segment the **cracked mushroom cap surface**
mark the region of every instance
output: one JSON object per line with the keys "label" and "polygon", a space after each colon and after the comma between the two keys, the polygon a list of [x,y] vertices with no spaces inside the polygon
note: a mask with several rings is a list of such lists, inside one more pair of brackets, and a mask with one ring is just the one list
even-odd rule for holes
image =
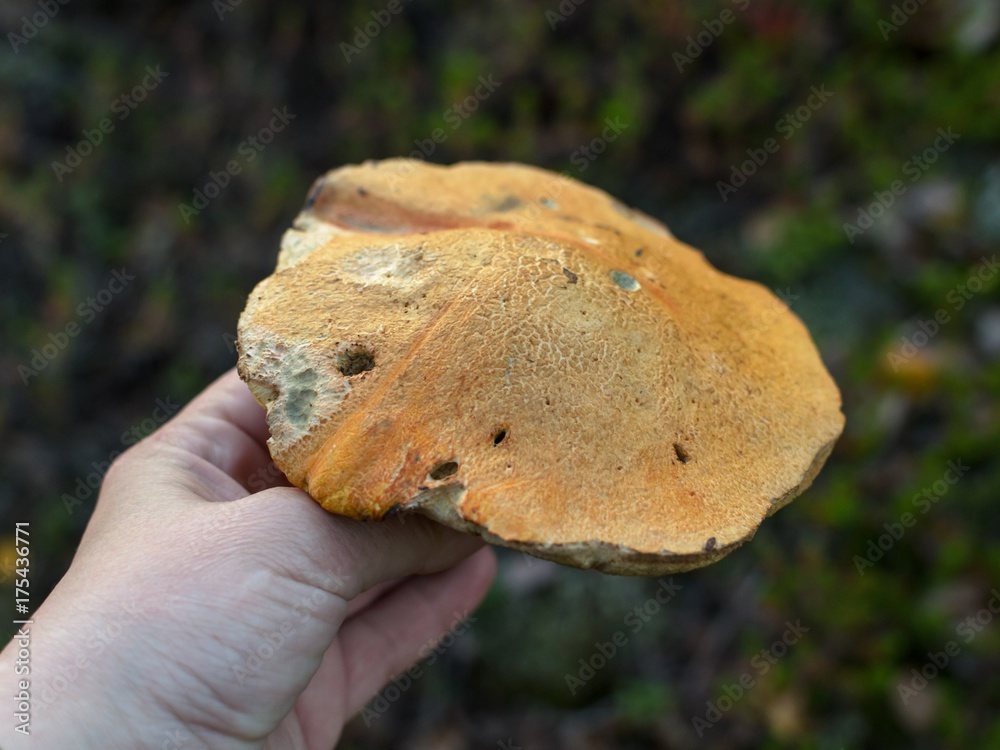
{"label": "cracked mushroom cap surface", "polygon": [[546,170],[515,164],[462,163],[447,167],[411,160],[390,160],[340,168],[316,180],[301,214],[283,237],[277,270],[254,289],[238,324],[239,372],[267,411],[273,460],[291,481],[333,513],[372,521],[406,510],[542,558],[617,574],[659,575],[709,564],[751,538],[763,519],[802,492],[815,478],[843,427],[839,393],[804,326],[785,304],[761,285],[721,273],[659,223],[594,188]]}

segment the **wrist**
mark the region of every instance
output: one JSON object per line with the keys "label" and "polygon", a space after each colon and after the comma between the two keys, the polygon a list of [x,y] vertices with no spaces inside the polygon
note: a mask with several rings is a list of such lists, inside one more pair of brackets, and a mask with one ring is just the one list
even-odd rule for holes
{"label": "wrist", "polygon": [[0,712],[0,747],[4,750],[43,750],[72,747],[81,750],[138,747],[160,747],[162,743],[148,744],[150,733],[157,733],[156,726],[170,724],[166,716],[157,718],[157,709],[148,696],[143,696],[137,679],[142,677],[128,669],[128,653],[136,647],[126,632],[139,620],[137,607],[124,607],[118,615],[107,618],[80,602],[71,607],[58,588],[0,654],[0,695],[17,696],[13,713],[6,706]]}

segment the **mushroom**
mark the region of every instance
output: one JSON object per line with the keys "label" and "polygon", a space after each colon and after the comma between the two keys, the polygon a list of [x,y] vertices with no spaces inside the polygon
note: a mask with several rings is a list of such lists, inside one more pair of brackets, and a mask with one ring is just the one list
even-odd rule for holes
{"label": "mushroom", "polygon": [[752,537],[760,522],[810,486],[845,424],[838,392],[803,324],[780,300],[759,284],[723,274],[653,219],[582,183],[548,171],[516,164],[463,163],[448,167],[397,159],[340,168],[320,177],[282,243],[276,271],[253,291],[238,324],[239,372],[267,411],[272,459],[288,478],[331,512],[370,521],[409,511],[541,558],[616,574],[657,575],[699,567],[721,558]]}

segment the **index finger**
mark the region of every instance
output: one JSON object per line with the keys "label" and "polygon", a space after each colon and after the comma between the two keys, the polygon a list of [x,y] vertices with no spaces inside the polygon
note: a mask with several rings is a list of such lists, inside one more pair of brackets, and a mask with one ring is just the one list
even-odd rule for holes
{"label": "index finger", "polygon": [[[202,459],[246,488],[258,490],[281,483],[281,475],[274,468],[266,443],[269,435],[265,411],[238,376],[234,368],[217,379],[148,440],[140,443],[131,458],[138,462],[154,461],[161,455],[163,443],[196,459]],[[249,487],[252,479],[255,486]]]}

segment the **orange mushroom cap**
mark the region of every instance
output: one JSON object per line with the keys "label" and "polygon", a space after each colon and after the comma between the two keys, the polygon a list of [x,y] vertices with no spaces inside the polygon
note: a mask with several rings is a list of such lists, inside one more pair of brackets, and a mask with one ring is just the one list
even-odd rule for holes
{"label": "orange mushroom cap", "polygon": [[338,168],[316,181],[304,209],[283,239],[277,270],[253,291],[238,325],[239,372],[268,412],[271,455],[288,478],[333,513],[374,521],[398,511],[420,512],[446,525],[561,563],[619,574],[659,575],[712,563],[750,538],[762,520],[811,484],[844,426],[839,393],[802,322],[762,285],[721,273],[657,222],[591,187],[545,170],[514,164],[461,163],[448,168],[405,159]]}

